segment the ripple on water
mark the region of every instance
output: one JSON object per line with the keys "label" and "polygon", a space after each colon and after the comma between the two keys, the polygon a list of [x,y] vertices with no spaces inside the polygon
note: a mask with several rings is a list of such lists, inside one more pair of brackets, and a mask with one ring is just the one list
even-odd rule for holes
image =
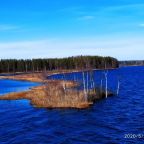
{"label": "ripple on water", "polygon": [[[144,128],[143,124],[144,120],[144,111],[143,113],[144,105],[144,67],[128,67],[126,68],[120,68],[119,70],[109,71],[109,87],[115,89],[117,73],[121,76],[121,81],[120,94],[116,96],[96,102],[93,106],[89,108],[84,110],[68,109],[63,110],[59,109],[50,110],[48,109],[37,109],[32,107],[29,103],[29,101],[22,100],[18,101],[0,101],[0,143],[4,142],[7,144],[25,143],[64,144],[82,144],[86,143],[95,144],[125,144],[123,143],[130,144],[134,143],[139,144],[143,144],[143,139],[125,139],[124,136],[126,134],[131,133],[135,134],[144,132]],[[99,77],[100,73],[95,72],[95,77]],[[79,72],[76,78],[80,76]],[[65,76],[68,77],[69,75]]]}

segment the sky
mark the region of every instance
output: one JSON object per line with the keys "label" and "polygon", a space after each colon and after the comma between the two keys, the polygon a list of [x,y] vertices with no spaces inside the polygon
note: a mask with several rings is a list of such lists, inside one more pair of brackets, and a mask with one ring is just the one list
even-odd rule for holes
{"label": "sky", "polygon": [[0,59],[15,58],[19,59],[44,58],[55,58],[72,56],[83,55],[90,55],[111,56],[116,58],[119,60],[140,60],[144,59],[144,0],[1,0],[0,3]]}

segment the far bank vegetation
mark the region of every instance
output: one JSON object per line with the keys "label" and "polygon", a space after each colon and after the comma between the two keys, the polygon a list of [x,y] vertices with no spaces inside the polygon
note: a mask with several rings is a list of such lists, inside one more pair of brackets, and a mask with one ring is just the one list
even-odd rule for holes
{"label": "far bank vegetation", "polygon": [[91,56],[78,56],[76,57],[61,58],[51,59],[28,59],[26,60],[22,59],[18,60],[14,59],[1,59],[0,62],[0,73],[6,73],[25,72],[40,72],[44,71],[61,70],[73,70],[88,69],[104,69],[105,67],[105,62],[107,66],[107,68],[117,68],[119,64],[117,59],[110,57]]}

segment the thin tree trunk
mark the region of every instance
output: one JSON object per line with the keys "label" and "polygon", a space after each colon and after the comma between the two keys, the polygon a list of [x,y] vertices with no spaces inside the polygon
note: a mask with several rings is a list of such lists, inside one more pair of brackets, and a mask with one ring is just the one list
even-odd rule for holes
{"label": "thin tree trunk", "polygon": [[91,87],[94,91],[95,93],[95,85],[94,78],[94,74],[92,70],[91,75]]}
{"label": "thin tree trunk", "polygon": [[88,93],[89,81],[88,82],[89,78],[89,75],[88,74],[89,74],[87,70],[87,94]]}
{"label": "thin tree trunk", "polygon": [[119,78],[118,80],[117,91],[117,95],[119,95],[120,83]]}
{"label": "thin tree trunk", "polygon": [[82,72],[83,76],[83,85],[84,89],[85,101],[87,101],[87,95],[85,83],[85,75],[84,71]]}
{"label": "thin tree trunk", "polygon": [[66,91],[65,78],[65,74],[63,72],[63,85],[64,95],[64,99],[66,96]]}
{"label": "thin tree trunk", "polygon": [[64,80],[63,82],[63,86],[64,94],[64,99],[66,96],[66,88]]}
{"label": "thin tree trunk", "polygon": [[102,96],[103,87],[102,89],[103,85],[103,79],[101,79],[101,86],[100,93]]}
{"label": "thin tree trunk", "polygon": [[106,81],[105,85],[105,89],[106,99],[108,96],[108,87],[107,76],[108,72],[105,72],[105,83]]}
{"label": "thin tree trunk", "polygon": [[90,81],[91,89],[93,89],[93,81],[92,70],[90,72]]}
{"label": "thin tree trunk", "polygon": [[105,89],[106,99],[108,96],[108,89],[107,91],[108,87],[108,83],[107,80],[108,70],[105,70],[107,69],[107,65],[105,60],[105,69],[104,75],[105,73],[105,83],[106,81],[105,86],[106,86]]}

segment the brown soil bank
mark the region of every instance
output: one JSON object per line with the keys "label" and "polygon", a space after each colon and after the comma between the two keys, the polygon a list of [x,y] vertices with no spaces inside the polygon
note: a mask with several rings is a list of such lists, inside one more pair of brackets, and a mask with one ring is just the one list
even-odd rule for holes
{"label": "brown soil bank", "polygon": [[[103,93],[101,93],[97,90],[91,90],[86,93],[84,91],[80,91],[73,89],[70,88],[75,87],[78,85],[78,84],[72,81],[68,81],[50,80],[45,80],[43,76],[40,74],[28,74],[26,75],[18,75],[14,77],[14,79],[21,80],[27,80],[35,82],[43,82],[43,85],[41,86],[35,87],[26,92],[12,93],[6,95],[0,96],[0,100],[11,100],[26,99],[30,100],[32,105],[36,107],[53,108],[86,108],[90,106],[95,100],[103,98],[106,95]],[[7,78],[12,78],[12,76],[8,76],[10,77],[4,77]],[[110,96],[111,94],[112,93],[107,94]]]}

